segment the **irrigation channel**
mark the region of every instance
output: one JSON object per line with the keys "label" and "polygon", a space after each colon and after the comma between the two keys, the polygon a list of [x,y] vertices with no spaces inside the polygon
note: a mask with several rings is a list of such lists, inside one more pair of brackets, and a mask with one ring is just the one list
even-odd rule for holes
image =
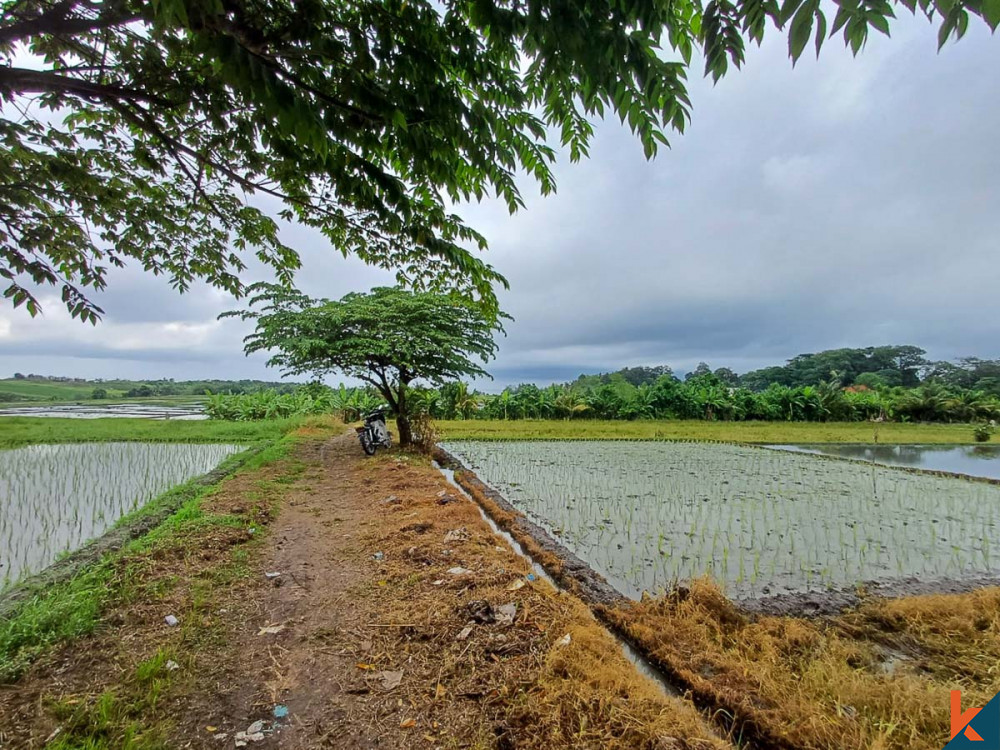
{"label": "irrigation channel", "polygon": [[686,695],[713,718],[709,725],[717,723],[729,736],[739,736],[738,746],[762,750],[796,750],[793,746],[744,715],[737,706],[724,705],[687,682],[667,664],[657,659],[641,644],[634,641],[606,614],[626,599],[571,551],[549,536],[545,530],[523,515],[501,495],[483,482],[443,446],[439,444],[435,463],[449,481],[458,487],[464,496],[475,502],[489,525],[503,536],[518,554],[528,559],[534,568],[546,570],[547,577],[557,589],[570,591],[587,604],[595,618],[621,645],[625,655],[637,669],[668,695]]}
{"label": "irrigation channel", "polygon": [[[460,492],[464,498],[475,504],[481,516],[494,533],[503,538],[515,553],[529,562],[538,577],[543,578],[558,590],[563,590],[558,582],[550,576],[543,566],[526,552],[521,544],[507,531],[501,528],[487,512],[475,500],[455,478],[455,470],[447,467],[435,460],[433,464],[442,474],[448,482]],[[623,653],[642,675],[653,682],[664,694],[672,696],[682,696],[682,691],[672,683],[643,656],[625,640],[608,628],[608,632],[622,648]]]}
{"label": "irrigation channel", "polygon": [[[643,579],[624,575],[647,566],[609,570],[607,566],[632,538],[642,545],[665,534],[669,515],[704,507],[748,515],[745,500],[792,510],[799,525],[820,521],[815,528],[826,529],[821,510],[827,506],[827,516],[843,520],[845,502],[858,514],[867,503],[877,512],[860,515],[858,543],[853,547],[853,535],[832,537],[842,545],[817,546],[818,552],[834,553],[845,562],[863,546],[870,550],[888,517],[889,541],[907,542],[910,524],[925,531],[912,537],[937,554],[890,555],[887,543],[871,554],[876,564],[884,566],[885,560],[919,561],[963,582],[951,591],[998,584],[998,564],[990,545],[1000,542],[992,509],[1000,500],[1000,483],[827,457],[726,444],[535,441],[510,443],[457,441],[441,443],[436,457],[450,479],[480,506],[481,513],[536,565],[543,565],[559,587],[571,591],[587,603],[595,617],[626,646],[627,656],[668,691],[686,693],[743,742],[758,748],[790,748],[794,747],[717,694],[705,692],[624,632],[611,614],[632,599],[643,596],[636,582]],[[760,599],[730,597],[748,613],[828,614],[858,603],[854,586],[846,593],[821,580],[821,592],[768,596],[762,583]],[[788,525],[784,535],[750,534],[750,541],[772,549],[776,559],[793,548]],[[709,539],[696,525],[670,540],[692,554]],[[727,526],[729,543],[741,545],[742,516]],[[959,542],[978,527],[963,525],[970,512],[984,525],[965,548]],[[918,590],[873,586],[869,592],[889,596],[922,592]],[[800,569],[793,592],[808,591],[812,581],[804,565]],[[667,507],[662,518],[653,513],[640,518],[641,503]],[[599,522],[568,530],[566,521],[599,517]],[[763,510],[757,521],[779,521],[781,514]],[[644,492],[635,485],[655,477],[660,482]],[[578,543],[587,533],[597,533],[602,543]],[[555,522],[540,512],[571,511]],[[742,581],[729,576],[720,582],[731,590]],[[808,503],[809,493],[822,491],[822,502]],[[553,475],[562,479],[561,493],[553,491]],[[578,508],[595,503],[599,512],[578,512]],[[669,495],[683,487],[694,492],[688,495]],[[851,497],[851,491],[866,491],[861,501]],[[805,550],[802,559],[815,560],[816,552]],[[708,523],[712,514],[705,513],[694,520]],[[826,598],[829,608],[814,606]],[[954,562],[971,549],[975,554]],[[676,574],[671,586],[685,579]],[[498,485],[511,495],[497,492]]]}
{"label": "irrigation channel", "polygon": [[32,446],[0,451],[0,592],[26,577],[39,572],[87,542],[101,536],[125,516],[139,510],[151,500],[168,490],[214,469],[227,457],[244,449],[240,445],[108,442]]}

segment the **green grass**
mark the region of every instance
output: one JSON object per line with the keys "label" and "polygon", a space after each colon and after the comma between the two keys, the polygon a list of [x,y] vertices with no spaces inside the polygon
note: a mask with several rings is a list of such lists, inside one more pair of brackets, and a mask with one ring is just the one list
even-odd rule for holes
{"label": "green grass", "polygon": [[[0,392],[11,393],[20,396],[26,401],[62,401],[78,399],[90,399],[96,385],[83,383],[78,384],[11,379],[0,379]],[[109,390],[109,394],[115,392]]]}
{"label": "green grass", "polygon": [[171,442],[218,442],[250,444],[279,438],[302,421],[297,419],[275,420],[256,422],[233,422],[210,420],[158,420],[123,418],[86,419],[33,417],[0,417],[0,449],[21,447],[26,445],[46,443],[125,441]]}
{"label": "green grass", "polygon": [[713,422],[693,420],[660,421],[552,420],[459,420],[434,422],[440,439],[493,439],[516,440],[545,439],[647,439],[724,441],[767,444],[774,443],[864,443],[903,444],[959,444],[974,443],[973,426],[965,424],[919,424],[851,422],[842,423],[768,422]]}

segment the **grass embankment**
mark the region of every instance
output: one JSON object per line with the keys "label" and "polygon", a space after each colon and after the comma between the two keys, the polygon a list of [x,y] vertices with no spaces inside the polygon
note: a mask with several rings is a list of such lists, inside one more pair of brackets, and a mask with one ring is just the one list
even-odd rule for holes
{"label": "grass embankment", "polygon": [[768,444],[849,443],[916,444],[961,444],[974,443],[973,426],[965,424],[927,424],[848,422],[836,423],[776,422],[712,422],[696,420],[658,421],[567,420],[445,420],[435,422],[435,427],[442,440],[477,439],[517,440],[548,439],[634,439],[701,440]]}
{"label": "grass embankment", "polygon": [[962,689],[963,706],[982,706],[1000,690],[1000,678],[995,668],[1000,658],[1000,589],[986,589],[968,594],[911,597],[902,599],[869,601],[853,612],[822,620],[789,617],[745,617],[709,582],[695,582],[691,590],[609,611],[606,615],[703,701],[729,707],[742,720],[755,724],[778,745],[805,750],[836,748],[843,750],[937,750],[949,740],[949,690]]}
{"label": "grass embankment", "polygon": [[277,439],[296,426],[303,423],[302,419],[271,420],[256,422],[234,422],[210,420],[158,420],[122,418],[91,419],[32,417],[0,417],[0,449],[21,447],[26,445],[48,443],[126,441],[171,442],[217,442],[251,444]]}

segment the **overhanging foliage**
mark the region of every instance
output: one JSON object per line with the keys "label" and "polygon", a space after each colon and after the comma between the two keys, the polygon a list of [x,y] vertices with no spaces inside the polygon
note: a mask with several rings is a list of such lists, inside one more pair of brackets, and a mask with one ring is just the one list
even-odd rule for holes
{"label": "overhanging foliage", "polygon": [[[134,261],[183,290],[198,278],[237,295],[244,291],[241,276],[251,253],[288,284],[300,261],[258,199],[279,204],[278,216],[319,229],[339,251],[398,272],[400,281],[421,288],[459,288],[497,311],[493,285],[506,281],[468,248],[485,249],[485,239],[448,210],[447,204],[497,194],[513,211],[523,203],[514,176],[523,169],[546,195],[554,189],[547,132],[555,133],[574,161],[587,154],[592,117],[614,114],[629,126],[652,157],[669,128],[682,132],[690,114],[685,79],[696,47],[704,52],[707,73],[717,79],[743,60],[745,40],[760,41],[769,23],[788,35],[791,57],[798,57],[812,37],[818,49],[828,30],[820,0],[650,0],[523,3],[519,0],[60,0],[0,0],[0,267],[9,300],[36,314],[38,288],[55,284],[72,315],[95,322],[101,312],[88,291],[105,287],[108,267]],[[994,29],[1000,20],[1000,0],[902,0],[898,4],[940,22],[941,38],[965,33],[970,14],[982,16]],[[894,5],[884,0],[840,0],[830,29],[858,52],[871,29],[886,33]]]}

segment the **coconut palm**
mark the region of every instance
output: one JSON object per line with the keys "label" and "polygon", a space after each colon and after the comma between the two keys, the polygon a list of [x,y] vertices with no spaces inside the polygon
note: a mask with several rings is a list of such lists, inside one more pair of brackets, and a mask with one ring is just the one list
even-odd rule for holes
{"label": "coconut palm", "polygon": [[455,392],[454,407],[462,419],[471,419],[473,415],[481,406],[482,400],[480,396],[470,391],[466,383],[459,381]]}

